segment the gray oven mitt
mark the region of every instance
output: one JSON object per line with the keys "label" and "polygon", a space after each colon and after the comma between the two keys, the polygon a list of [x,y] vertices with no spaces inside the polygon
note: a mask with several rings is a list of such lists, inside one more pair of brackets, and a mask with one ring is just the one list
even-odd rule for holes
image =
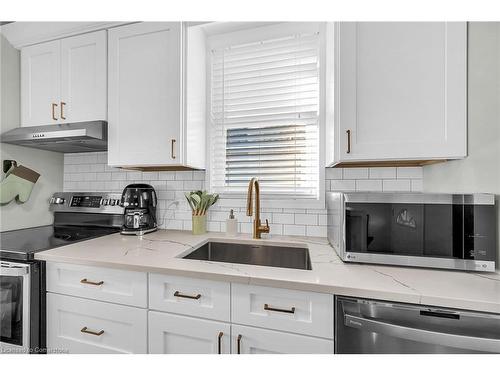
{"label": "gray oven mitt", "polygon": [[20,165],[12,169],[5,179],[0,184],[0,204],[4,204],[8,203],[17,197],[17,200],[23,203],[29,199],[34,185],[40,176],[40,174],[24,166]]}

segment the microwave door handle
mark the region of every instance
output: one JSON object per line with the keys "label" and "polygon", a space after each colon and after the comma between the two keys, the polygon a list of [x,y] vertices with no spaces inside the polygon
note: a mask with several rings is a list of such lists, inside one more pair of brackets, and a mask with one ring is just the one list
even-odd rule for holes
{"label": "microwave door handle", "polygon": [[29,271],[27,267],[1,267],[0,270],[0,276],[23,276],[28,275]]}
{"label": "microwave door handle", "polygon": [[495,353],[500,353],[500,340],[469,336],[465,336],[413,328],[379,321],[356,316],[348,314],[344,314],[344,325],[348,327],[386,335],[393,337],[431,344],[441,345],[468,350],[474,350]]}

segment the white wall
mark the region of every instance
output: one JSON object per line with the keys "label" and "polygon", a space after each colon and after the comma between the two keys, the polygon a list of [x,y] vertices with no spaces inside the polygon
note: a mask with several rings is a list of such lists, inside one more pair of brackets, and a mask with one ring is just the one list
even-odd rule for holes
{"label": "white wall", "polygon": [[[35,185],[31,196],[27,203],[21,204],[14,202],[0,206],[0,231],[43,225],[52,224],[53,216],[48,210],[48,200],[54,191],[61,191],[63,186],[63,154],[44,151],[0,143],[0,160],[11,159],[17,160],[18,164],[24,165],[42,174]],[[8,130],[19,126],[20,120],[20,52],[11,46],[4,36],[0,34],[0,58],[1,62],[0,83],[0,129],[2,133]],[[0,171],[3,180],[3,171]]]}
{"label": "white wall", "polygon": [[[469,26],[468,57],[468,158],[424,167],[423,182],[424,191],[443,192],[484,192],[496,194],[498,233],[500,233],[500,204],[499,200],[500,190],[500,22],[471,22]],[[500,238],[497,237],[497,259],[500,259]]]}

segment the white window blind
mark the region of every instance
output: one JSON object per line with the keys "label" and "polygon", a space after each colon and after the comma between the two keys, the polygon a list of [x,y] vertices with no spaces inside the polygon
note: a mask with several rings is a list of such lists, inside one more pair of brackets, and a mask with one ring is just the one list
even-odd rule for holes
{"label": "white window blind", "polygon": [[254,176],[260,179],[262,194],[285,195],[290,198],[317,198],[319,193],[319,63],[320,40],[317,32],[288,35],[282,38],[228,46],[211,51],[211,121],[210,142],[211,166],[210,170],[211,188],[215,191],[226,193],[245,193],[249,180]]}

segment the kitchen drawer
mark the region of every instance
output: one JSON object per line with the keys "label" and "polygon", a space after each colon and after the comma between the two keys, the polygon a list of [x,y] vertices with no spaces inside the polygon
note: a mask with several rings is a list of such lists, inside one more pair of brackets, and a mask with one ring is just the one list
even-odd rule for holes
{"label": "kitchen drawer", "polygon": [[52,292],[110,302],[141,307],[147,307],[147,274],[140,272],[97,267],[86,266],[64,263],[59,263],[47,262],[47,291]]}
{"label": "kitchen drawer", "polygon": [[202,279],[197,279],[159,274],[149,274],[149,305],[150,309],[176,313],[218,320],[226,321],[230,321],[230,283],[220,282]]}
{"label": "kitchen drawer", "polygon": [[133,307],[124,306],[50,293],[47,293],[47,345],[49,349],[65,352],[74,353],[147,353],[147,310]]}
{"label": "kitchen drawer", "polygon": [[160,312],[149,311],[149,353],[158,354],[229,354],[231,337],[230,332],[230,324],[198,318],[183,316]]}
{"label": "kitchen drawer", "polygon": [[312,337],[258,328],[236,325],[232,325],[232,343],[233,353],[238,354],[334,354],[334,343],[333,339],[328,339]]}
{"label": "kitchen drawer", "polygon": [[255,326],[327,338],[333,338],[333,295],[284,289],[238,284],[232,284],[232,322],[242,324]]}

